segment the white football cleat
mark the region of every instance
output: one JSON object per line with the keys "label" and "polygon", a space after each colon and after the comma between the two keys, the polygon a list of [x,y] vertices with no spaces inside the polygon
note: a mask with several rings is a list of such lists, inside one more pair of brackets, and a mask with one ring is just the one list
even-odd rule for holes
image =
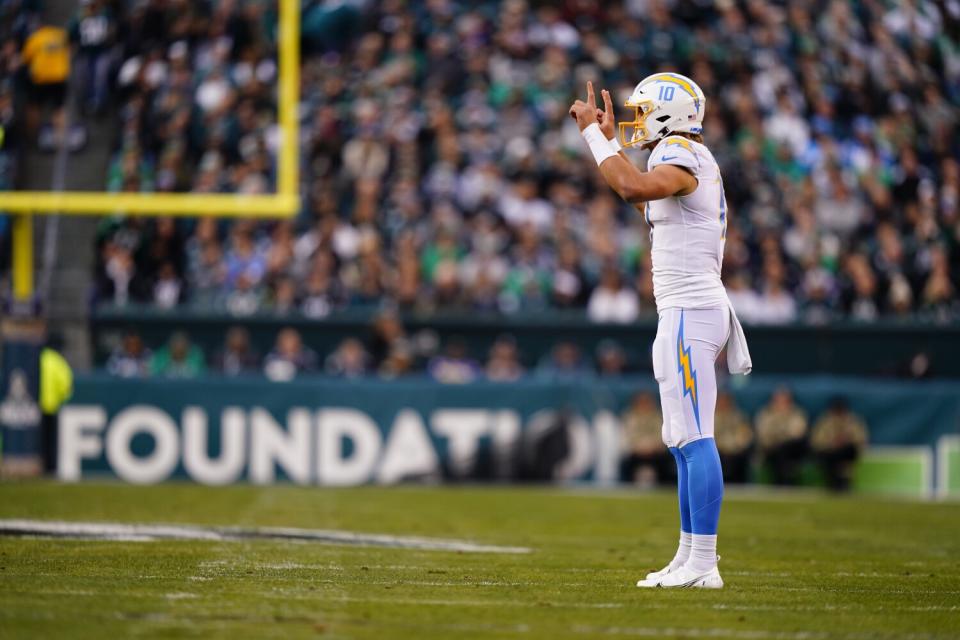
{"label": "white football cleat", "polygon": [[636,586],[640,588],[654,588],[660,586],[660,580],[668,574],[682,567],[684,565],[676,565],[672,562],[660,570],[648,573],[645,578],[637,582]]}
{"label": "white football cleat", "polygon": [[659,579],[659,583],[657,586],[664,588],[694,588],[717,589],[723,588],[724,584],[717,567],[715,567],[705,573],[700,573],[685,566],[667,574]]}

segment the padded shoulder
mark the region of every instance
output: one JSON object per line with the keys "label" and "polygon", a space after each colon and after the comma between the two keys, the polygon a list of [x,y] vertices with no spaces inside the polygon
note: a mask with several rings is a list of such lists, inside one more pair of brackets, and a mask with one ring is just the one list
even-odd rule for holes
{"label": "padded shoulder", "polygon": [[696,173],[700,165],[700,161],[693,142],[681,136],[668,136],[655,147],[648,160],[648,171],[662,164],[676,165],[687,168]]}

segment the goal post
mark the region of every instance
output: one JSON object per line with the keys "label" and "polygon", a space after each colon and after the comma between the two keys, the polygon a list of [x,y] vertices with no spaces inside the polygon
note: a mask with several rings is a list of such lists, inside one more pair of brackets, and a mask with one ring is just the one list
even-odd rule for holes
{"label": "goal post", "polygon": [[277,92],[279,137],[277,153],[277,179],[276,192],[269,194],[123,193],[85,191],[0,191],[0,211],[13,212],[12,239],[12,286],[14,302],[26,302],[33,296],[33,215],[95,215],[122,214],[134,216],[182,216],[260,218],[285,218],[294,216],[299,208],[298,112],[300,73],[300,0],[279,0],[278,58],[279,72]]}

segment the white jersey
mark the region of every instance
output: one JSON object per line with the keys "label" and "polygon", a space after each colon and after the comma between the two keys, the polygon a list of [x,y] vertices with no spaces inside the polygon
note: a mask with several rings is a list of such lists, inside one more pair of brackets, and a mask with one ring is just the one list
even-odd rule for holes
{"label": "white jersey", "polygon": [[646,203],[644,215],[651,228],[653,285],[658,312],[673,308],[699,309],[724,308],[730,306],[721,279],[721,271],[727,224],[727,209],[722,180],[718,164],[706,146],[680,136],[667,136],[654,148],[648,160],[648,172],[661,164],[676,165],[690,170],[699,182],[697,187],[690,195],[669,197]]}

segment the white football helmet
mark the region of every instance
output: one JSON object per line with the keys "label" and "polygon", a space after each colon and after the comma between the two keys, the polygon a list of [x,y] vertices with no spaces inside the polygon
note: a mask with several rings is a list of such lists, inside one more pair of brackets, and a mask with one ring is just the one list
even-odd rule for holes
{"label": "white football helmet", "polygon": [[635,120],[619,122],[620,139],[623,147],[627,147],[656,141],[672,132],[701,133],[706,99],[701,89],[691,80],[683,75],[672,73],[657,73],[647,77],[637,85],[625,105],[635,109]]}

